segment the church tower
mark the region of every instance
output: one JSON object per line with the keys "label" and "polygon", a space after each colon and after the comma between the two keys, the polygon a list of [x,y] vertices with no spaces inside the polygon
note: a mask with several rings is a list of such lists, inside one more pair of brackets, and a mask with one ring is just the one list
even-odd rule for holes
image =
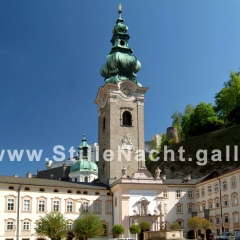
{"label": "church tower", "polygon": [[113,35],[111,40],[112,46],[110,53],[107,56],[106,62],[100,70],[101,74],[104,78],[105,84],[99,88],[95,102],[98,106],[98,132],[99,154],[98,176],[100,181],[108,185],[110,185],[121,178],[131,178],[134,173],[140,168],[145,165],[144,148],[144,95],[148,88],[142,86],[138,81],[135,74],[140,70],[141,65],[135,56],[132,55],[133,51],[129,46],[128,43],[130,37],[127,33],[128,28],[121,17],[121,5],[119,5],[119,16],[113,29]]}

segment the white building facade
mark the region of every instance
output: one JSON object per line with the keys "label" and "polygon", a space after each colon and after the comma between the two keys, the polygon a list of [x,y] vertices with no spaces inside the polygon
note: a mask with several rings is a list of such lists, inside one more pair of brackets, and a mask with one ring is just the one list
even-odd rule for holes
{"label": "white building facade", "polygon": [[0,239],[16,239],[29,240],[38,239],[34,230],[36,222],[40,217],[50,212],[59,212],[64,215],[68,222],[69,231],[70,229],[71,231],[74,220],[80,217],[83,212],[93,212],[100,216],[105,229],[105,238],[111,236],[112,220],[112,198],[110,189],[104,186],[96,184],[84,184],[58,181],[56,180],[52,180],[32,178],[24,178],[0,176],[0,200],[2,203],[0,206]]}

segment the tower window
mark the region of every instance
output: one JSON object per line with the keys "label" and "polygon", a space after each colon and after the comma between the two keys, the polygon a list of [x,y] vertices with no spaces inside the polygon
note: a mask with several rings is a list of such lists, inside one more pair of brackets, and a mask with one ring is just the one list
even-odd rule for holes
{"label": "tower window", "polygon": [[122,123],[123,125],[132,126],[132,116],[130,112],[128,111],[124,111],[122,117]]}
{"label": "tower window", "polygon": [[103,130],[105,130],[106,125],[106,121],[104,116],[103,118],[102,125]]}
{"label": "tower window", "polygon": [[124,40],[121,40],[120,43],[123,47],[125,44]]}

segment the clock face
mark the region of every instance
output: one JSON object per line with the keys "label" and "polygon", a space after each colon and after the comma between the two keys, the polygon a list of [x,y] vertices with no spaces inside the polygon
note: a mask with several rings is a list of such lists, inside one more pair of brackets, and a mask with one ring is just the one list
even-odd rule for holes
{"label": "clock face", "polygon": [[127,87],[123,87],[122,91],[125,95],[129,96],[127,95],[131,95],[131,90]]}

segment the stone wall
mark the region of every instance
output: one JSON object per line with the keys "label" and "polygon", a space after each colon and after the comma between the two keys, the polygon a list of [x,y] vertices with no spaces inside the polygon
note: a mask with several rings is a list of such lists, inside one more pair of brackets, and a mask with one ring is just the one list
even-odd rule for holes
{"label": "stone wall", "polygon": [[176,140],[176,144],[177,143],[179,142],[178,129],[176,127],[168,127],[167,130],[166,136],[166,140],[168,141],[173,138],[177,139]]}

